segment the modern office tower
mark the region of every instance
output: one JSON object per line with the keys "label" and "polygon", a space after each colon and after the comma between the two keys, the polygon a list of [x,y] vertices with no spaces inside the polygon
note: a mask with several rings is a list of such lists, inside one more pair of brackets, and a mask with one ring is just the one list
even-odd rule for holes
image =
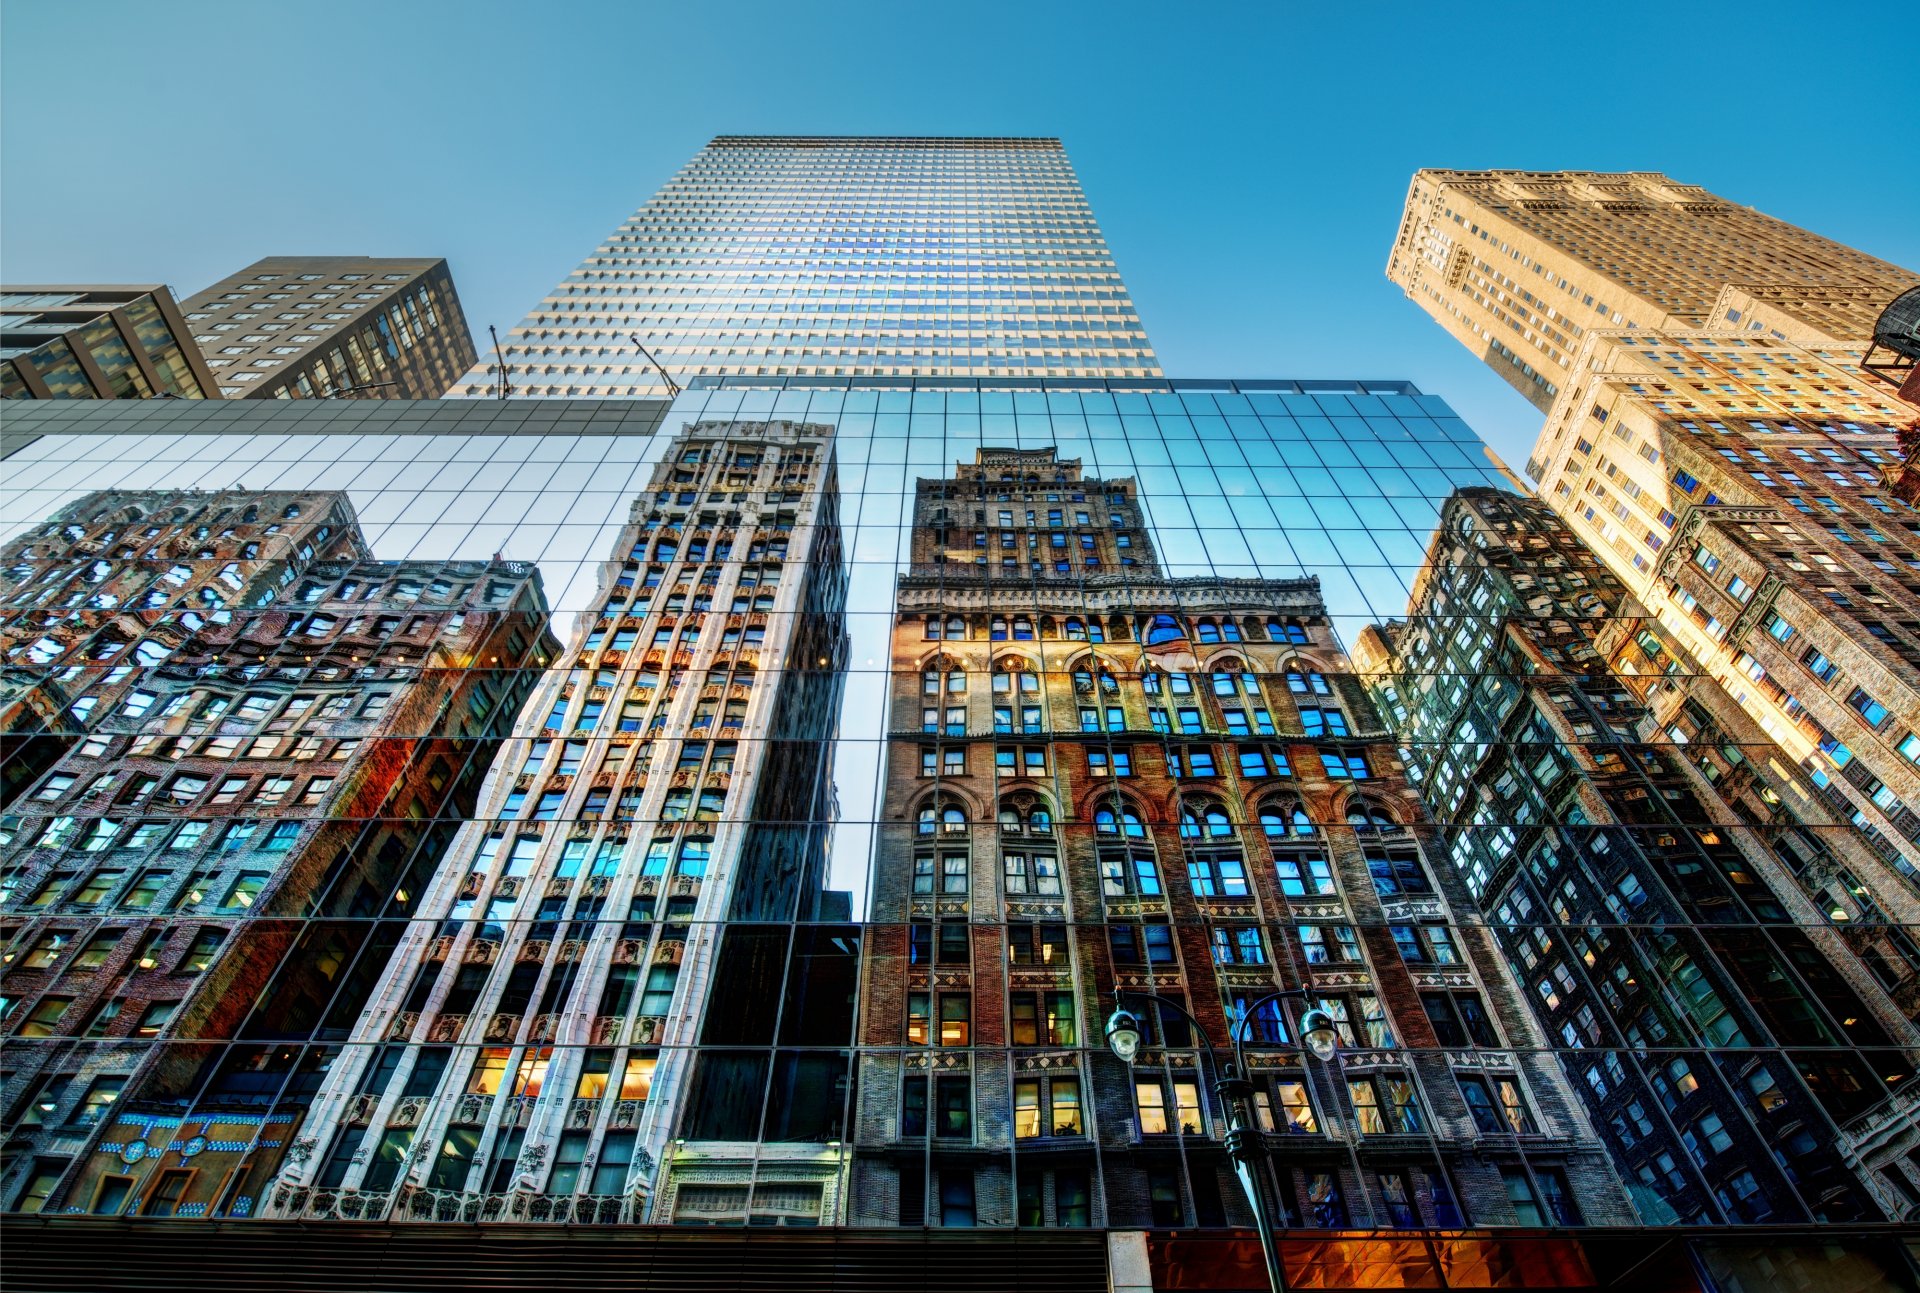
{"label": "modern office tower", "polygon": [[0,286],[0,398],[217,398],[217,387],[207,363],[187,339],[189,330],[169,288],[162,285],[104,286]]}
{"label": "modern office tower", "polygon": [[722,136],[709,143],[659,193],[636,211],[454,388],[454,395],[490,396],[506,386],[519,395],[604,397],[667,394],[666,372],[681,387],[702,376],[925,377],[1158,377],[1158,362],[1059,139]]}
{"label": "modern office tower", "polygon": [[183,301],[186,322],[226,398],[333,398],[431,399],[441,397],[475,361],[476,352],[446,260],[438,258],[387,258],[336,256],[267,257]]}
{"label": "modern office tower", "polygon": [[[1450,499],[1406,619],[1367,629],[1357,651],[1378,704],[1395,725],[1413,782],[1443,827],[1445,855],[1485,911],[1526,997],[1613,1154],[1643,1222],[1705,1224],[1882,1219],[1882,1207],[1839,1147],[1843,1129],[1910,1124],[1912,1109],[1892,1095],[1911,1075],[1914,1028],[1797,881],[1818,848],[1806,828],[1744,820],[1615,674],[1598,645],[1620,620],[1646,619],[1626,590],[1546,504],[1499,490],[1464,489]],[[1915,952],[1909,935],[1880,919],[1877,935]]]}
{"label": "modern office tower", "polygon": [[843,672],[845,579],[830,428],[781,421],[692,424],[673,440],[602,564],[599,594],[493,768],[480,808],[428,885],[372,1000],[321,1085],[303,1154],[285,1168],[266,1206],[270,1215],[446,1220],[825,1224],[839,1216],[857,937],[851,926],[821,919],[831,785],[828,751]]}
{"label": "modern office tower", "polygon": [[[9,1094],[26,1112],[10,1133],[5,1188],[14,1206],[86,1212],[246,1216],[300,1126],[300,1109],[326,1071],[460,818],[470,814],[491,754],[531,689],[536,663],[554,656],[537,570],[503,562],[378,562],[312,561],[266,605],[222,613],[166,653],[144,653],[117,705],[94,715],[87,736],[39,778],[6,825],[8,943],[25,955],[8,968]],[[299,496],[299,502],[235,493],[208,505],[209,528],[255,524],[264,510],[282,523],[306,506],[359,532],[344,495]],[[61,515],[129,531],[142,519],[165,515],[177,494],[97,493]]]}
{"label": "modern office tower", "polygon": [[1585,338],[1593,331],[1619,327],[1741,331],[1818,349],[1860,349],[1887,303],[1920,281],[1920,275],[1657,173],[1422,170],[1413,179],[1386,275],[1457,338],[1545,413],[1569,381]]}
{"label": "modern office tower", "polygon": [[201,631],[264,605],[313,561],[368,556],[350,508],[337,492],[177,491],[98,491],[83,496],[0,548],[0,808],[5,805],[140,686],[143,671],[161,664]]}
{"label": "modern office tower", "polygon": [[[910,570],[900,579],[892,641],[893,696],[865,966],[852,1222],[869,1225],[1160,1228],[1246,1224],[1248,1209],[1220,1140],[1225,1123],[1192,1026],[1179,1009],[1126,999],[1153,1019],[1147,1048],[1131,1067],[1108,1053],[1100,1026],[1120,993],[1155,993],[1179,1003],[1221,1051],[1235,1029],[1249,1034],[1257,1116],[1275,1168],[1264,1182],[1288,1228],[1612,1224],[1630,1217],[1622,1192],[1460,882],[1447,868],[1385,733],[1331,630],[1317,580],[1166,576],[1133,478],[1093,479],[1054,450],[983,447],[949,478],[916,481]],[[1271,991],[1296,987],[1337,1021],[1341,1050],[1333,1063],[1306,1059],[1296,1041],[1304,1001],[1261,1002]]]}

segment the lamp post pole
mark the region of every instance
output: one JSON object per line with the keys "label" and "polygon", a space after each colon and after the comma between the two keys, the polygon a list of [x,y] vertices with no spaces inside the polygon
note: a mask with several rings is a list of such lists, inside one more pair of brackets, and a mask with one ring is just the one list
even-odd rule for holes
{"label": "lamp post pole", "polygon": [[[1139,1017],[1126,1009],[1122,1001],[1132,998],[1172,1009],[1187,1021],[1199,1038],[1215,1075],[1213,1091],[1221,1103],[1227,1122],[1225,1146],[1253,1213],[1271,1293],[1287,1293],[1284,1275],[1277,1248],[1276,1227],[1269,1207],[1262,1170],[1270,1155],[1250,1108],[1255,1086],[1248,1078],[1240,1026],[1229,1031],[1233,1058],[1223,1063],[1201,1025],[1181,1002],[1153,993],[1116,989],[1116,1009],[1106,1028],[1110,1047],[1116,1056],[1131,1066],[1144,1034]],[[1324,1060],[1333,1054],[1336,1034],[1327,1013],[1314,1008],[1303,1013],[1300,1023],[1305,1050]],[[1288,998],[1305,998],[1305,989],[1282,989],[1257,1000],[1247,1011],[1248,1022],[1269,1004]]]}

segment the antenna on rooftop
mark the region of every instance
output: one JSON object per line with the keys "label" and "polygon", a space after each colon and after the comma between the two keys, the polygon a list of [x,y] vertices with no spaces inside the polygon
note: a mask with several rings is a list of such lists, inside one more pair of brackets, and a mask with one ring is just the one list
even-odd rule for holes
{"label": "antenna on rooftop", "polygon": [[667,386],[670,396],[677,397],[682,393],[682,389],[674,380],[668,372],[651,354],[640,340],[637,334],[630,334],[630,339],[643,356],[658,372]]}
{"label": "antenna on rooftop", "polygon": [[496,369],[499,383],[498,390],[498,398],[505,400],[510,396],[512,389],[509,383],[507,366],[494,325],[489,324],[489,333],[493,342],[496,354]]}

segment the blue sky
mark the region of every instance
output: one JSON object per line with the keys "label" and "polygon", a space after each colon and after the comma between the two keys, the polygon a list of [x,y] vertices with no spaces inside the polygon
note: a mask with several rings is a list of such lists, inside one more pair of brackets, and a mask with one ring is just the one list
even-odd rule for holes
{"label": "blue sky", "polygon": [[364,3],[0,4],[0,277],[18,281],[167,281],[184,295],[265,254],[447,255],[476,334],[510,324],[714,133],[1059,134],[1065,141],[1168,372],[1181,376],[1404,377],[1444,396],[1518,468],[1540,419],[1381,276],[1409,176],[1418,165],[1661,170],[1897,262],[1920,267],[1920,172],[1872,112],[1920,83],[1898,7],[1839,2],[1795,9],[1669,4],[1654,12],[1531,5],[924,5]]}

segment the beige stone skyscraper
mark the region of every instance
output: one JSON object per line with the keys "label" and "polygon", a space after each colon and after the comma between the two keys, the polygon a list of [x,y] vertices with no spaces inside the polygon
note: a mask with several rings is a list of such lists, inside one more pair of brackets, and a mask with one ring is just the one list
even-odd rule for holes
{"label": "beige stone skyscraper", "polygon": [[1550,409],[1589,330],[1612,327],[1750,330],[1815,349],[1866,341],[1881,310],[1920,275],[1659,173],[1532,172],[1422,169],[1414,176],[1387,273],[1410,297],[1543,411]]}

